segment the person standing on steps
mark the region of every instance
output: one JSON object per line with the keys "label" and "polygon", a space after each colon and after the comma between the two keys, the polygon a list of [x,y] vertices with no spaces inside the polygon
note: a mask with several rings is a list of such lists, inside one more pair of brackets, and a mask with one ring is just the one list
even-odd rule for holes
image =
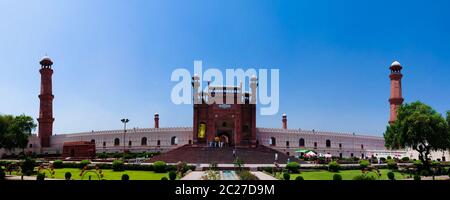
{"label": "person standing on steps", "polygon": [[279,161],[278,160],[278,155],[279,154],[275,153],[275,162]]}

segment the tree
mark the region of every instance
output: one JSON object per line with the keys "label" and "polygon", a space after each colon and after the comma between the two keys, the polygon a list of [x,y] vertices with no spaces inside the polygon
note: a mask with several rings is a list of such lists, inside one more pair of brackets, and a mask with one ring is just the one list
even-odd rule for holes
{"label": "tree", "polygon": [[0,115],[0,148],[7,148],[7,146],[11,146],[9,144],[10,142],[6,140],[7,135],[8,131],[8,129],[10,125],[14,119],[14,116],[10,115]]}
{"label": "tree", "polygon": [[31,132],[37,127],[32,117],[23,115],[16,116],[8,115],[0,115],[0,148],[4,148],[9,150],[17,148],[23,149],[27,147],[28,142],[28,138],[31,134]]}
{"label": "tree", "polygon": [[[429,106],[418,101],[410,104],[405,104],[399,107],[397,114],[397,120],[393,123],[387,126],[386,132],[384,134],[385,142],[385,146],[390,149],[411,148],[415,150],[419,153],[419,160],[422,161],[424,169],[430,170],[428,158],[431,150],[445,150],[450,148],[450,136],[449,125],[441,115]],[[447,121],[449,117],[447,113]]]}
{"label": "tree", "polygon": [[13,142],[13,148],[18,148],[22,149],[26,148],[28,143],[28,139],[31,134],[31,132],[35,129],[37,125],[34,122],[33,118],[29,116],[26,116],[22,114],[23,115],[17,116],[16,116],[12,124],[11,124],[9,129],[12,136]]}

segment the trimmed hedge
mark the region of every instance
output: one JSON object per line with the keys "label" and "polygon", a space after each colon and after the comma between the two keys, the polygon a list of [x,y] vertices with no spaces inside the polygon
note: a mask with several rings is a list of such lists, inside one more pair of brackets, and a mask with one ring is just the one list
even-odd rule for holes
{"label": "trimmed hedge", "polygon": [[61,160],[54,160],[52,164],[55,169],[58,169],[63,168],[63,161]]}
{"label": "trimmed hedge", "polygon": [[286,173],[283,173],[283,179],[286,180],[290,180],[290,174],[288,172],[284,172]]}
{"label": "trimmed hedge", "polygon": [[81,168],[81,169],[85,167],[86,166],[87,166],[92,163],[88,160],[83,160],[82,161],[81,160],[79,164],[79,168]]}
{"label": "trimmed hedge", "polygon": [[[152,166],[152,164],[147,165],[139,164],[129,164],[123,163],[123,166],[124,170],[148,171],[155,171],[154,164],[158,162],[155,162]],[[80,168],[80,164],[79,163],[69,162],[63,162],[61,169],[62,168]],[[113,164],[107,163],[97,163],[99,164],[94,165],[100,169],[114,169],[114,168]],[[168,171],[177,171],[177,165],[167,165],[167,163],[161,173],[164,173]],[[197,167],[194,165],[187,165],[185,170],[187,171],[190,170],[194,171]],[[89,165],[88,169],[94,169],[94,167]]]}
{"label": "trimmed hedge", "polygon": [[24,171],[25,175],[30,176],[32,174],[33,174],[34,169],[37,165],[35,160],[31,158],[27,158],[29,157],[25,158],[25,160],[20,162],[20,166],[23,173]]}
{"label": "trimmed hedge", "polygon": [[335,161],[333,161],[329,163],[328,166],[328,171],[333,172],[338,172],[340,169],[340,165]]}
{"label": "trimmed hedge", "polygon": [[376,178],[376,177],[369,175],[360,175],[356,176],[352,179],[355,180],[375,180]]}
{"label": "trimmed hedge", "polygon": [[299,163],[295,162],[290,162],[286,165],[286,169],[290,171],[290,173],[298,173],[298,172],[300,168],[300,167]]}
{"label": "trimmed hedge", "polygon": [[337,180],[342,180],[342,176],[339,174],[334,174],[333,176],[333,180],[339,181]]}
{"label": "trimmed hedge", "polygon": [[176,180],[177,176],[177,173],[174,171],[170,171],[168,175],[169,175],[169,180]]}
{"label": "trimmed hedge", "polygon": [[153,163],[153,168],[156,173],[166,173],[168,169],[167,164],[165,162],[161,161],[157,161]]}
{"label": "trimmed hedge", "polygon": [[129,179],[129,175],[127,174],[123,174],[121,178],[121,180],[123,180],[128,181]]}
{"label": "trimmed hedge", "polygon": [[388,162],[387,163],[388,169],[394,170],[398,169],[398,168],[397,164],[394,160],[390,159],[386,161]]}
{"label": "trimmed hedge", "polygon": [[389,180],[395,180],[395,174],[391,171],[387,173],[387,178],[388,176]]}
{"label": "trimmed hedge", "polygon": [[6,174],[2,168],[0,166],[0,180],[4,180],[6,175]]}
{"label": "trimmed hedge", "polygon": [[41,181],[45,180],[45,173],[38,173],[36,177],[36,180]]}
{"label": "trimmed hedge", "polygon": [[363,169],[367,168],[370,164],[370,162],[366,160],[360,160],[359,164],[361,169]]}
{"label": "trimmed hedge", "polygon": [[112,164],[113,171],[123,171],[125,170],[124,163],[122,160],[114,160]]}
{"label": "trimmed hedge", "polygon": [[65,180],[70,180],[72,176],[71,172],[66,172],[65,175]]}

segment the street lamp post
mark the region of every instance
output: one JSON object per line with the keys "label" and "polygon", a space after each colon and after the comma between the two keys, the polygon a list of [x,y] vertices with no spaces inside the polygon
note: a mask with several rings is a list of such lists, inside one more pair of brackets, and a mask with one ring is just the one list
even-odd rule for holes
{"label": "street lamp post", "polygon": [[121,119],[121,121],[124,125],[124,130],[123,141],[124,145],[123,152],[125,154],[126,147],[126,143],[125,139],[126,131],[127,131],[126,129],[126,125],[129,121],[129,119],[125,118],[123,119]]}

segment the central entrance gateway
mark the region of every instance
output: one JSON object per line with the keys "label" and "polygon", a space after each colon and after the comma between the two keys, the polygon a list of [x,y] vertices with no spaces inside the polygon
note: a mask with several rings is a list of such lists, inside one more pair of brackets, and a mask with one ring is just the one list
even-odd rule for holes
{"label": "central entrance gateway", "polygon": [[256,147],[256,100],[255,96],[257,84],[256,77],[250,78],[250,86],[252,93],[242,92],[242,83],[240,87],[230,86],[212,86],[208,85],[208,90],[203,92],[199,92],[199,78],[195,76],[192,79],[194,104],[193,115],[193,143],[197,145],[215,145],[223,142],[223,146],[231,146]]}

